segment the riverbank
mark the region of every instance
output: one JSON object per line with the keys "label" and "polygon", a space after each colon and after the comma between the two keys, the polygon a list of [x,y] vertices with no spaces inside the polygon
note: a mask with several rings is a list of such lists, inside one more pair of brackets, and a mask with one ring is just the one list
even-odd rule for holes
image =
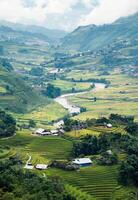
{"label": "riverbank", "polygon": [[[79,114],[80,112],[80,107],[76,106],[72,104],[68,101],[68,97],[73,96],[85,94],[89,91],[85,91],[83,92],[71,93],[62,95],[54,99],[56,103],[57,102],[58,103],[63,107],[68,110],[69,114]],[[102,83],[96,83],[93,85],[95,85],[94,89],[93,89],[90,91],[88,92],[97,91],[104,89],[106,85]]]}

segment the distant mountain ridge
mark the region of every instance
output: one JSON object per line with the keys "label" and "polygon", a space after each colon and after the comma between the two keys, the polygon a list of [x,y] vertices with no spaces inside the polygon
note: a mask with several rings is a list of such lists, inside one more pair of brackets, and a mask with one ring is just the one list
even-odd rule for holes
{"label": "distant mountain ridge", "polygon": [[27,25],[16,23],[14,23],[6,21],[0,21],[0,27],[8,27],[12,29],[14,31],[19,32],[30,33],[30,34],[38,36],[39,35],[44,38],[45,38],[49,41],[54,42],[60,39],[61,38],[66,37],[64,36],[68,33],[62,30],[50,29],[40,26],[32,25]]}
{"label": "distant mountain ridge", "polygon": [[81,26],[76,29],[71,33],[64,37],[62,41],[61,47],[64,49],[69,50],[77,50],[82,51],[93,50],[97,50],[102,48],[112,43],[117,40],[125,40],[129,39],[129,40],[138,38],[138,11],[136,14],[126,17],[118,19],[118,20],[111,24],[99,25],[101,26],[93,25]]}

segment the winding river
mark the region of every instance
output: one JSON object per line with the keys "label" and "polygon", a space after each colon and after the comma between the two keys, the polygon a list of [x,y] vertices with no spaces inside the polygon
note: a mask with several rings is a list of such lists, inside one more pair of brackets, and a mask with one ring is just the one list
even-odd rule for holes
{"label": "winding river", "polygon": [[[58,103],[66,109],[67,109],[70,114],[74,114],[72,113],[79,114],[80,112],[80,107],[76,106],[72,104],[68,101],[68,97],[73,96],[79,95],[82,94],[89,93],[87,92],[89,91],[83,91],[85,92],[71,93],[62,95],[56,98],[55,97],[55,102],[56,102]],[[94,86],[95,84],[95,88],[90,91],[89,92],[93,91],[98,91],[104,89],[106,85],[102,83],[95,83]]]}

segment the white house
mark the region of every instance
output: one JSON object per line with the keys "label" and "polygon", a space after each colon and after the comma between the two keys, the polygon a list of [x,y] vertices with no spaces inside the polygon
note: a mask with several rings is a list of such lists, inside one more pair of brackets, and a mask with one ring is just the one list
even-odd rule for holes
{"label": "white house", "polygon": [[57,130],[52,130],[50,131],[52,135],[58,135],[59,131]]}
{"label": "white house", "polygon": [[110,155],[114,154],[113,153],[112,150],[107,150],[106,152]]}
{"label": "white house", "polygon": [[76,158],[76,159],[72,161],[72,163],[83,167],[84,166],[88,166],[92,164],[92,162],[90,158]]}
{"label": "white house", "polygon": [[49,131],[44,130],[46,129],[40,128],[38,129],[33,133],[43,136],[47,135],[51,135],[51,132]]}
{"label": "white house", "polygon": [[39,170],[43,170],[47,169],[48,165],[44,164],[38,164],[34,167]]}
{"label": "white house", "polygon": [[107,128],[112,128],[112,124],[109,123],[107,124],[106,125]]}

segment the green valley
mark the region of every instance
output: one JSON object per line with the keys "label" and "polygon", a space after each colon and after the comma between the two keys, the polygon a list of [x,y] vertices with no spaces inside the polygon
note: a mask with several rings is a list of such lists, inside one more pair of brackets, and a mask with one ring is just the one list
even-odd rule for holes
{"label": "green valley", "polygon": [[70,33],[61,30],[51,29],[41,26],[16,23],[5,21],[0,21],[0,200],[6,200],[117,200],[123,200],[138,199],[138,88],[138,62],[137,58],[138,50],[138,33],[137,31],[138,13],[125,17],[121,18],[110,24],[81,26]]}

